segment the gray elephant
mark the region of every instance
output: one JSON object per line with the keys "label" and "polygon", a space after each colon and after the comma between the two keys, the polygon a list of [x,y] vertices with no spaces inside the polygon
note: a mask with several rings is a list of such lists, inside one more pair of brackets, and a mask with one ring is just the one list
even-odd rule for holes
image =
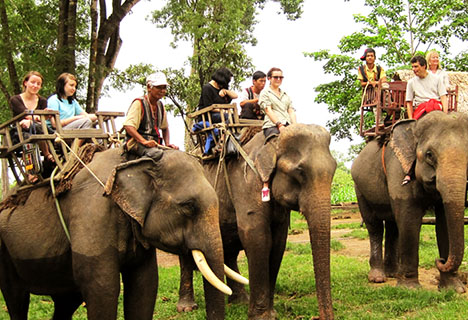
{"label": "gray elephant", "polygon": [[[243,147],[250,159],[255,160],[255,166],[264,178],[269,178],[272,198],[270,202],[262,202],[261,197],[262,181],[242,157],[228,160],[226,164],[232,199],[226,183],[226,179],[222,173],[217,177],[218,162],[206,163],[204,166],[208,179],[214,186],[217,179],[216,189],[220,203],[220,223],[226,264],[238,272],[237,259],[240,250],[244,249],[248,260],[250,288],[249,319],[276,319],[276,313],[273,307],[275,285],[286,244],[291,210],[297,210],[303,213],[308,223],[312,249],[319,309],[321,319],[333,319],[333,314],[330,285],[330,201],[331,183],[337,164],[329,152],[330,134],[323,128],[316,125],[293,124],[287,127],[276,140],[265,144],[263,133],[259,133]],[[189,310],[194,306],[190,264],[181,256],[181,276],[179,310]],[[248,299],[243,286],[228,279],[228,284],[233,290],[233,295],[228,299],[232,302]]]}
{"label": "gray elephant", "polygon": [[[435,208],[437,241],[440,257],[436,262],[440,275],[439,288],[452,288],[461,293],[465,291],[465,287],[457,276],[457,271],[462,261],[464,252],[464,212],[468,162],[468,115],[457,113],[446,114],[440,111],[433,111],[417,121],[402,121],[395,125],[389,144],[375,140],[368,143],[354,162],[351,170],[361,213],[370,237],[370,270],[368,277],[370,282],[385,282],[387,277],[397,276],[398,284],[409,287],[419,287],[418,274],[418,257],[419,235],[423,217],[429,208]],[[412,181],[406,185],[401,185],[406,172],[415,172]],[[385,253],[383,258],[382,251],[383,229],[385,228]]]}
{"label": "gray elephant", "polygon": [[[27,319],[30,293],[51,296],[55,304],[54,319],[70,319],[82,301],[86,302],[88,319],[116,319],[121,274],[124,287],[124,309],[125,319],[152,319],[158,285],[158,279],[155,247],[178,254],[186,254],[193,250],[197,253],[197,260],[203,260],[204,255],[215,276],[211,275],[210,280],[217,285],[226,286],[218,278],[223,279],[223,253],[219,223],[218,199],[214,190],[205,177],[201,166],[194,158],[180,151],[164,151],[157,162],[147,157],[123,163],[119,150],[113,149],[95,155],[89,166],[101,181],[107,182],[105,189],[85,168],[74,177],[72,189],[59,199],[65,222],[70,234],[71,243],[67,239],[48,188],[44,187],[34,190],[25,202],[3,210],[0,215],[1,260],[0,267],[0,284],[11,319]],[[208,319],[224,319],[224,295],[205,281],[206,310]]]}

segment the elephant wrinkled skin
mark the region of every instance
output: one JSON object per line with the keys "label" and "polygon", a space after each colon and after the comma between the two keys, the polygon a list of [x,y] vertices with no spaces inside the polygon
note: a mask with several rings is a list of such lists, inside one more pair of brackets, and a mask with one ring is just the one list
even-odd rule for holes
{"label": "elephant wrinkled skin", "polygon": [[[188,254],[192,249],[203,252],[209,265],[219,279],[223,279],[223,253],[219,223],[219,211],[216,193],[205,177],[201,165],[194,159],[183,152],[171,150],[165,151],[158,161],[146,158],[123,163],[118,149],[112,149],[95,155],[89,166],[101,181],[107,181],[105,196],[103,187],[84,168],[74,177],[72,189],[60,198],[61,209],[71,237],[71,244],[67,239],[59,220],[53,199],[49,195],[47,186],[33,190],[25,204],[13,209],[4,209],[0,215],[1,258],[0,273],[0,284],[11,319],[27,319],[29,294],[50,295],[55,303],[54,319],[69,319],[82,301],[86,302],[88,319],[116,319],[121,273],[124,289],[124,309],[125,319],[152,319],[158,285],[158,277],[155,247],[177,254]],[[208,319],[224,319],[224,295],[205,281],[205,293]],[[187,189],[187,183],[197,187]]]}
{"label": "elephant wrinkled skin", "polygon": [[[427,209],[434,207],[436,218],[436,234],[440,258],[436,262],[440,275],[439,288],[452,288],[460,293],[465,292],[465,287],[457,276],[457,271],[463,258],[464,250],[464,212],[468,162],[468,116],[460,113],[446,114],[435,110],[417,121],[402,121],[395,125],[389,144],[384,148],[382,158],[382,148],[378,140],[370,141],[354,162],[351,171],[353,177],[361,214],[369,233],[371,247],[369,281],[374,282],[384,282],[388,276],[397,276],[399,286],[419,287],[418,270],[419,259],[418,255],[419,237],[422,219]],[[415,176],[409,184],[402,186],[402,178],[414,162]],[[385,226],[385,255],[382,257],[382,243]]]}
{"label": "elephant wrinkled skin", "polygon": [[[320,319],[333,319],[333,314],[330,285],[330,201],[331,183],[337,164],[329,152],[330,135],[324,128],[314,125],[293,124],[285,128],[276,140],[264,145],[264,133],[259,133],[243,147],[263,176],[270,176],[271,202],[263,203],[261,197],[262,182],[242,157],[227,160],[226,164],[232,195],[232,201],[227,188],[224,173],[219,175],[216,189],[220,203],[220,222],[226,265],[237,271],[237,258],[240,250],[244,249],[248,260],[250,288],[249,319],[276,319],[276,313],[273,307],[275,285],[286,244],[291,209],[301,211],[307,220],[311,242]],[[194,306],[190,267],[181,256],[181,277],[179,310],[184,310],[185,306]],[[233,290],[233,295],[228,299],[232,302],[248,300],[243,286],[228,279],[228,284]],[[203,164],[209,181],[215,186],[217,162]]]}

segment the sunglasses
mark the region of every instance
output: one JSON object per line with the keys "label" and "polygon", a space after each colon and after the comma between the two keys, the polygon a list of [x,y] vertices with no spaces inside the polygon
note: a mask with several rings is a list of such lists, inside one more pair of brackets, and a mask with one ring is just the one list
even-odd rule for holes
{"label": "sunglasses", "polygon": [[281,80],[285,77],[283,76],[272,76],[271,78],[278,80]]}

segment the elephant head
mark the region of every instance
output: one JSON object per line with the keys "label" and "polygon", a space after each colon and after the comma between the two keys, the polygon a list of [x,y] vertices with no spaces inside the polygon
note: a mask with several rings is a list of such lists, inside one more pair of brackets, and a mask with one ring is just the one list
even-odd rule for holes
{"label": "elephant head", "polygon": [[434,198],[441,199],[445,214],[448,236],[448,248],[442,248],[441,252],[442,258],[437,260],[436,265],[441,272],[456,272],[461,263],[464,252],[464,212],[468,162],[468,116],[460,113],[454,113],[446,114],[439,111],[435,111],[428,114],[416,122],[404,122],[393,129],[392,138],[392,146],[403,167],[407,167],[410,163],[415,162],[415,175],[422,188]]}
{"label": "elephant head", "polygon": [[[202,166],[190,156],[179,151],[165,151],[163,156],[159,160],[155,161],[149,158],[143,158],[118,165],[106,184],[106,192],[115,202],[131,219],[136,236],[143,245],[149,244],[158,248],[177,254],[188,254],[191,250],[195,252],[196,262],[205,263],[201,260],[206,259],[209,273],[212,269],[214,274],[206,276],[205,268],[199,267],[207,280],[228,294],[230,290],[220,279],[224,278],[223,263],[223,251],[219,224],[218,199],[216,193],[204,176]],[[224,314],[224,295],[205,282],[205,293],[207,304],[207,318],[222,318]]]}
{"label": "elephant head", "polygon": [[336,162],[329,151],[330,135],[324,128],[314,125],[295,124],[287,127],[283,130],[277,139],[268,143],[260,149],[256,157],[256,166],[263,181],[271,181],[271,190],[274,200],[284,207],[302,212],[307,220],[313,253],[313,257],[320,317],[326,319],[333,314],[330,290],[330,216],[331,184],[336,167]]}

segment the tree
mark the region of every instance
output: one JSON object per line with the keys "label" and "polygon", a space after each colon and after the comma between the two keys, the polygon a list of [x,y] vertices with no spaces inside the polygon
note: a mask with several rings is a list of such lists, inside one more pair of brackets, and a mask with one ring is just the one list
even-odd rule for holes
{"label": "tree", "polygon": [[[179,77],[184,74],[183,70],[177,71],[177,77],[172,77],[176,83],[171,82],[172,88],[177,89],[170,92],[171,99],[180,106],[184,104],[188,106],[186,111],[191,111],[196,107],[203,84],[209,81],[214,71],[220,67],[228,67],[234,74],[235,86],[244,80],[247,73],[251,73],[253,68],[251,61],[245,49],[246,45],[256,45],[256,40],[253,35],[254,26],[257,22],[256,17],[257,12],[262,9],[267,0],[199,0],[183,1],[169,0],[165,6],[160,10],[153,12],[153,20],[159,28],[170,28],[174,38],[171,45],[175,47],[179,41],[189,41],[193,47],[192,55],[188,61],[191,70],[189,76]],[[302,6],[303,0],[276,0],[281,6],[283,12],[292,20],[299,18],[302,12]]]}
{"label": "tree", "polygon": [[47,95],[54,91],[56,78],[61,72],[69,72],[77,74],[80,84],[80,88],[88,88],[87,93],[82,89],[79,93],[79,100],[83,101],[82,96],[86,95],[86,110],[92,112],[96,111],[104,80],[113,68],[123,41],[119,38],[119,27],[123,19],[140,0],[111,0],[112,11],[108,14],[107,1],[92,0],[84,2],[73,0],[62,0],[58,1],[48,0],[22,0],[8,1],[0,0],[0,39],[0,89],[2,93],[0,100],[1,105],[0,120],[4,121],[10,117],[8,102],[10,96],[21,92],[20,76],[31,70],[37,70],[41,72],[45,79],[42,92]]}
{"label": "tree", "polygon": [[365,0],[365,5],[371,9],[367,16],[359,14],[354,15],[354,20],[364,27],[359,31],[342,38],[338,47],[341,54],[332,54],[325,50],[305,54],[317,61],[325,61],[323,68],[325,73],[335,75],[338,80],[319,85],[316,89],[317,94],[316,102],[327,104],[330,112],[340,116],[326,123],[332,134],[339,138],[351,138],[351,132],[358,132],[359,120],[358,112],[361,101],[361,90],[356,80],[357,67],[360,63],[356,56],[356,52],[364,47],[371,47],[376,49],[380,62],[386,65],[387,74],[397,69],[408,68],[410,59],[417,53],[423,54],[430,49],[437,48],[443,51],[441,55],[447,69],[462,71],[467,70],[468,52],[458,52],[456,56],[451,56],[451,43],[455,40],[468,41],[468,14],[464,0]]}
{"label": "tree", "polygon": [[88,80],[88,87],[86,103],[88,112],[95,112],[98,107],[98,103],[102,90],[104,81],[113,69],[122,44],[120,36],[120,24],[123,19],[140,0],[127,0],[123,2],[120,0],[112,0],[112,13],[107,17],[107,12],[106,1],[99,1],[99,9],[98,11],[97,0],[92,0],[90,5],[91,19],[91,43],[89,57]]}

